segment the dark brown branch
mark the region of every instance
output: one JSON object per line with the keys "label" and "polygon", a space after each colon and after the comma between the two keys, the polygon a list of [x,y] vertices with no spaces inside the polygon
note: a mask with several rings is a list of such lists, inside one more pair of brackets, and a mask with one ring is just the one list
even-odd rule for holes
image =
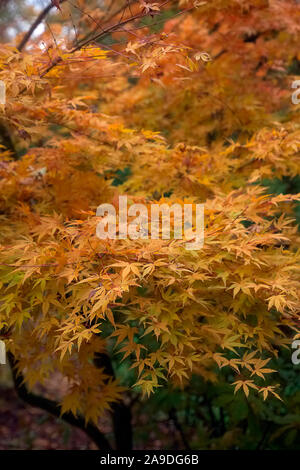
{"label": "dark brown branch", "polygon": [[169,415],[171,420],[173,421],[175,427],[179,433],[184,446],[185,446],[185,449],[189,450],[191,449],[189,445],[188,441],[185,435],[182,427],[178,419],[176,409],[174,408],[173,407],[170,411]]}
{"label": "dark brown branch", "polygon": [[[55,5],[51,2],[50,2],[47,7],[44,8],[36,19],[32,24],[28,31],[26,33],[20,43],[17,47],[18,50],[21,51],[23,50],[29,40],[36,29],[42,22],[46,17],[50,11],[54,6]],[[60,0],[60,3],[62,3],[66,0]]]}
{"label": "dark brown branch", "polygon": [[263,432],[262,436],[257,445],[256,450],[264,450],[265,446],[267,442],[267,436],[271,428],[271,423],[272,422],[268,421],[265,426],[265,428]]}
{"label": "dark brown branch", "polygon": [[[125,19],[120,21],[114,25],[102,30],[102,31],[91,38],[84,41],[77,47],[72,50],[71,52],[75,52],[79,50],[92,42],[93,42],[100,39],[104,34],[107,34],[113,32],[121,26],[121,27],[135,20],[144,18],[145,17],[151,16],[151,13],[147,12],[140,12],[142,13],[137,13],[137,14]],[[160,4],[158,5],[161,7],[165,6],[166,4],[170,2],[170,0],[166,0]]]}
{"label": "dark brown branch", "polygon": [[46,411],[57,418],[61,418],[65,422],[82,430],[93,440],[100,450],[104,451],[108,451],[112,450],[110,444],[106,438],[97,427],[90,423],[86,425],[83,417],[79,416],[74,416],[72,413],[68,412],[61,415],[61,408],[59,404],[54,401],[30,392],[29,393],[23,382],[24,379],[21,373],[18,373],[16,367],[17,363],[12,353],[8,352],[7,355],[11,368],[15,389],[20,399],[32,406],[42,409]]}
{"label": "dark brown branch", "polygon": [[[32,35],[36,29],[43,21],[47,16],[51,10],[54,6],[54,5],[51,1],[40,13],[33,23],[32,24],[29,29],[25,34],[23,38],[17,47],[17,49],[21,52],[24,48],[30,39]],[[60,3],[63,3],[67,0],[60,0]],[[112,16],[114,16],[119,12],[117,12]],[[135,3],[136,0],[135,0],[131,3]],[[119,11],[122,11],[122,8],[120,8]],[[100,27],[100,25],[97,26]]]}
{"label": "dark brown branch", "polygon": [[[146,12],[142,12],[135,15],[108,27],[102,29],[100,33],[97,34],[91,38],[84,41],[80,43],[70,51],[70,54],[74,53],[78,51],[87,46],[93,42],[99,40],[104,36],[113,32],[120,27],[125,25],[138,19],[141,19],[148,16],[151,16],[151,14]],[[62,58],[59,56],[52,61],[48,67],[40,74],[40,78],[42,78],[50,72],[57,65],[62,62]],[[166,0],[160,4],[160,8],[164,6],[171,0]]]}
{"label": "dark brown branch", "polygon": [[[125,451],[132,450],[133,446],[133,436],[131,420],[132,420],[131,412],[131,408],[121,401],[112,404],[112,417],[114,433],[115,438],[116,450],[121,451]],[[110,358],[107,354],[101,353],[96,353],[94,359],[94,364],[99,368],[103,368],[105,373],[109,376],[115,378],[114,372]]]}
{"label": "dark brown branch", "polygon": [[[116,10],[117,11],[111,12],[111,14],[109,18],[108,15],[110,9],[108,7],[108,9],[104,18],[103,22],[104,26],[110,21],[111,21],[125,9],[127,8],[128,4],[125,6],[123,5]],[[97,27],[95,28],[84,36],[81,40],[81,42],[84,42],[94,34],[98,31],[99,28]],[[129,5],[133,5],[138,0],[131,0]],[[101,27],[103,31],[103,27],[101,25]]]}

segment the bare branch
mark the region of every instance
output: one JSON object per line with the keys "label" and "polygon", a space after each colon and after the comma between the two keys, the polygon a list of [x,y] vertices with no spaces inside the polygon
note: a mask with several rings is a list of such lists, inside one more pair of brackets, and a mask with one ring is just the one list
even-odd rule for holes
{"label": "bare branch", "polygon": [[[93,42],[98,40],[110,33],[115,31],[119,28],[138,19],[141,19],[145,17],[149,16],[149,12],[141,12],[122,21],[120,21],[106,28],[103,28],[102,31],[91,38],[87,39],[76,46],[70,51],[71,54],[76,52],[87,46]],[[60,56],[55,58],[51,64],[40,74],[40,79],[46,75],[57,65],[62,62],[62,58]],[[159,6],[161,7],[166,5],[171,0],[166,0]]]}
{"label": "bare branch", "polygon": [[[51,2],[49,3],[47,7],[44,8],[36,19],[31,26],[25,35],[20,43],[17,47],[18,51],[22,51],[30,39],[32,35],[36,29],[42,22],[46,17],[50,11],[54,6],[55,5]],[[60,3],[62,3],[67,0],[61,0]]]}

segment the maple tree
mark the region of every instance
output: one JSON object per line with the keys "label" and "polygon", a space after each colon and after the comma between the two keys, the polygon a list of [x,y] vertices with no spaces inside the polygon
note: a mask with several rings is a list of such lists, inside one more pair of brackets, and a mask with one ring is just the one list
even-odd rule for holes
{"label": "maple tree", "polygon": [[[132,446],[128,395],[143,400],[158,388],[187,386],[195,375],[214,385],[224,368],[230,371],[232,392],[265,400],[272,396],[281,399],[275,371],[268,363],[299,337],[300,280],[299,275],[299,235],[292,210],[300,194],[270,195],[262,185],[264,179],[296,177],[300,170],[299,108],[291,102],[291,82],[299,76],[299,3],[291,0],[264,0],[164,1],[158,2],[134,1],[97,3],[80,1],[51,2],[27,32],[16,35],[16,44],[0,44],[0,79],[6,84],[6,104],[0,108],[1,159],[0,165],[1,257],[0,273],[1,289],[0,322],[18,390],[33,405],[39,398],[27,390],[50,379],[55,371],[68,381],[68,392],[60,398],[60,408],[47,398],[39,400],[42,407],[85,429],[103,449],[111,445],[97,427],[99,418],[108,410],[112,411],[117,449]],[[127,194],[131,202],[205,203],[205,241],[201,251],[186,251],[183,240],[98,240],[96,209],[100,203],[115,203],[118,194]],[[123,386],[111,363],[124,364],[134,377],[130,388]],[[37,37],[34,31],[44,20],[48,26]]]}

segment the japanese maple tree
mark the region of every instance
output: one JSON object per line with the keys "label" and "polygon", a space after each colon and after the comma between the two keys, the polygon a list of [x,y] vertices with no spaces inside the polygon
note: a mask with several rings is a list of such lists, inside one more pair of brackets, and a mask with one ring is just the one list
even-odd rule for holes
{"label": "japanese maple tree", "polygon": [[[45,409],[86,430],[102,449],[112,446],[98,428],[99,418],[109,409],[113,415],[117,448],[131,447],[129,396],[144,400],[158,388],[188,386],[193,375],[216,384],[224,367],[231,371],[232,392],[265,400],[272,396],[281,399],[275,371],[268,363],[299,337],[300,279],[299,235],[292,210],[300,194],[271,195],[262,184],[264,179],[295,177],[300,171],[300,132],[299,107],[291,102],[292,82],[299,77],[300,3],[291,0],[129,1],[122,2],[52,1],[26,32],[19,33],[12,44],[0,44],[0,78],[6,85],[6,104],[0,106],[0,151],[1,285],[0,326],[21,395],[33,404],[39,399],[31,390],[39,383],[47,384],[54,372],[67,380],[68,390],[60,399],[60,408],[46,398],[39,400]],[[100,240],[96,234],[96,208],[102,203],[117,204],[118,195],[127,195],[130,203],[205,203],[205,238],[202,250],[187,251],[182,240]],[[124,364],[132,378],[132,388],[120,383],[117,371]]]}

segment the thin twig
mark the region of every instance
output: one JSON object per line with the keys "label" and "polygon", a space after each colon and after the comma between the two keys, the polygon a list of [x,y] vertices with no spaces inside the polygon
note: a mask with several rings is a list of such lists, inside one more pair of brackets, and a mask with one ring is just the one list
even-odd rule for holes
{"label": "thin twig", "polygon": [[[55,5],[51,2],[48,6],[44,8],[33,23],[17,47],[17,49],[21,52],[24,48],[30,39],[32,35],[36,29],[43,21],[54,6]],[[67,0],[61,0],[60,3],[62,3]]]}

